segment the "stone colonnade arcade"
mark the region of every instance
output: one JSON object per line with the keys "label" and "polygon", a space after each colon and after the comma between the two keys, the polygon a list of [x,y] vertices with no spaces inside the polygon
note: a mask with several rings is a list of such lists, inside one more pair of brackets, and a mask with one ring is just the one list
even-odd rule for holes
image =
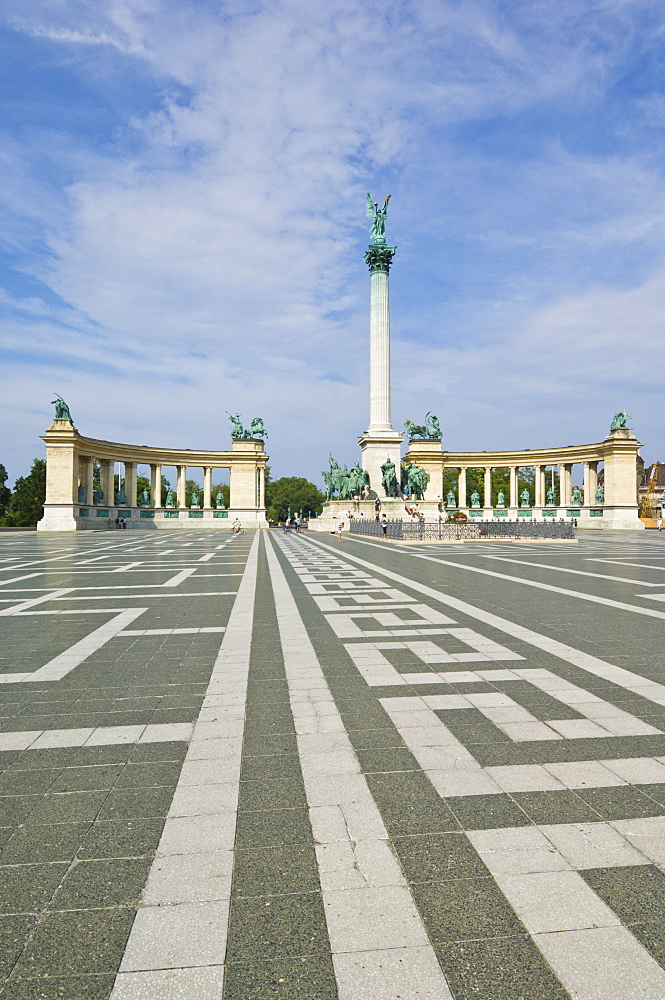
{"label": "stone colonnade arcade", "polygon": [[[55,419],[42,438],[46,444],[46,496],[43,517],[37,529],[48,531],[73,531],[82,529],[105,528],[118,517],[125,519],[129,528],[227,528],[236,517],[247,527],[267,527],[265,512],[265,469],[268,458],[262,440],[252,439],[233,440],[231,451],[213,451],[183,450],[131,445],[83,437],[69,419]],[[228,509],[215,509],[211,503],[212,469],[230,469],[230,504]],[[202,506],[188,508],[185,504],[186,470],[191,468],[203,468]],[[172,505],[162,506],[161,485],[162,467],[177,467],[177,485]],[[137,504],[137,469],[139,465],[150,466],[150,495],[148,504]],[[113,474],[116,461],[124,464],[126,503],[118,505]],[[95,495],[94,462],[99,462],[100,482]]]}
{"label": "stone colonnade arcade", "polygon": [[[637,456],[640,444],[629,429],[615,429],[600,443],[533,450],[494,452],[443,452],[441,441],[411,439],[404,462],[414,462],[429,473],[430,479],[424,501],[418,505],[429,519],[437,513],[452,513],[458,509],[471,519],[520,518],[575,518],[581,528],[643,529],[643,524],[638,518],[637,491]],[[491,489],[491,473],[492,469],[509,469],[509,483],[503,504],[499,504]],[[483,485],[476,507],[471,504],[466,482],[468,469],[483,469]],[[520,469],[534,469],[534,484],[528,489],[529,501],[519,495],[518,478]],[[554,466],[559,470],[559,495],[553,503],[547,496],[549,485],[545,469]],[[584,474],[582,491],[573,487],[572,466],[580,463]],[[457,481],[451,490],[444,491],[444,473],[447,469],[457,471]],[[598,492],[598,465],[604,463],[603,489]],[[449,501],[448,492],[454,493],[454,503]]]}

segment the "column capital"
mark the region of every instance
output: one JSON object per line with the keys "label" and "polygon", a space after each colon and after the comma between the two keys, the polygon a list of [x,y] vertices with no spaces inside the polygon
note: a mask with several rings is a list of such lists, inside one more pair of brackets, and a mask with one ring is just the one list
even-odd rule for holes
{"label": "column capital", "polygon": [[368,265],[371,273],[378,272],[383,272],[388,273],[394,255],[396,250],[396,246],[389,246],[373,244],[369,246],[364,256],[364,260]]}

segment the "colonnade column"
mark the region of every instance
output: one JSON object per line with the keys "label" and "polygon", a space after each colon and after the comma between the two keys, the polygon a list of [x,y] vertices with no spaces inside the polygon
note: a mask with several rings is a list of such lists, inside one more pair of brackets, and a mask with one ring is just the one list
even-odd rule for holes
{"label": "colonnade column", "polygon": [[186,505],[186,466],[179,465],[177,468],[177,506],[183,509]]}
{"label": "colonnade column", "polygon": [[458,507],[467,507],[466,468],[460,468],[458,476]]}
{"label": "colonnade column", "polygon": [[153,464],[150,466],[151,474],[151,502],[153,508],[160,507],[162,506],[161,499],[161,464]]}
{"label": "colonnade column", "polygon": [[84,484],[86,488],[85,497],[85,502],[88,504],[93,504],[94,484],[94,460],[91,456],[85,459],[86,464],[85,471],[85,482]]}
{"label": "colonnade column", "polygon": [[595,496],[597,488],[597,462],[583,462],[584,485],[584,506],[591,506],[595,504]]}
{"label": "colonnade column", "polygon": [[[100,486],[103,492],[103,504],[109,506],[114,506],[115,502],[114,489],[114,461],[104,459],[100,461]],[[92,497],[90,502],[93,502]]]}
{"label": "colonnade column", "polygon": [[483,507],[492,507],[491,488],[491,467],[484,467],[484,488]]}
{"label": "colonnade column", "polygon": [[544,466],[536,465],[534,468],[534,485],[535,491],[534,502],[534,506],[538,507],[543,505]]}
{"label": "colonnade column", "polygon": [[509,506],[513,508],[518,506],[518,499],[517,495],[518,491],[517,484],[518,486],[518,477],[517,475],[518,471],[517,467],[510,467],[509,472]]}
{"label": "colonnade column", "polygon": [[203,487],[204,497],[203,505],[205,509],[210,509],[212,505],[211,498],[212,467],[204,467],[204,483]]}
{"label": "colonnade column", "polygon": [[126,462],[124,463],[125,469],[125,492],[128,506],[133,507],[137,506],[137,464],[134,462]]}
{"label": "colonnade column", "polygon": [[570,506],[571,502],[572,480],[572,464],[568,463],[559,466],[560,480],[560,506]]}

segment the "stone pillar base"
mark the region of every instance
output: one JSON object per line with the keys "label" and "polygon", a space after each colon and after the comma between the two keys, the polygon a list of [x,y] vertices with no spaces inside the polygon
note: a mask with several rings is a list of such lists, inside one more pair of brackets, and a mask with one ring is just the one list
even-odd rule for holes
{"label": "stone pillar base", "polygon": [[358,440],[361,447],[361,466],[370,475],[370,488],[376,492],[379,497],[384,498],[381,468],[388,458],[394,463],[399,486],[401,455],[401,444],[404,436],[393,430],[382,433],[367,432]]}

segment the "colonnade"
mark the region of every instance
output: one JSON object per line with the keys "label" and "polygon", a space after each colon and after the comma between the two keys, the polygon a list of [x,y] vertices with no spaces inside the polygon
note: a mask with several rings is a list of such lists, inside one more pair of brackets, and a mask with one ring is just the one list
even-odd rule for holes
{"label": "colonnade", "polygon": [[[442,492],[442,500],[446,507],[464,508],[472,506],[468,503],[467,472],[470,468],[483,470],[483,493],[481,506],[515,508],[551,506],[569,507],[574,506],[603,506],[596,498],[598,483],[598,469],[599,461],[586,461],[581,464],[583,471],[582,499],[573,501],[573,463],[562,463],[557,465],[461,466],[457,468],[458,478],[455,504],[448,503],[446,494]],[[498,505],[496,498],[492,499],[492,471],[504,469],[508,471],[508,490],[504,504]],[[557,501],[551,505],[547,500],[548,485],[547,480],[548,471],[554,468],[558,469],[559,481],[559,496]],[[529,503],[523,502],[519,491],[520,470],[533,469],[533,488],[528,487],[530,495]],[[455,467],[447,465],[443,467],[447,471]]]}
{"label": "colonnade", "polygon": [[[195,451],[136,446],[83,437],[70,420],[55,419],[42,439],[46,442],[46,499],[43,518],[38,525],[39,530],[77,530],[81,528],[100,528],[122,516],[130,527],[185,527],[191,522],[192,527],[224,526],[225,519],[238,517],[247,526],[265,527],[265,469],[268,458],[262,441],[257,439],[233,440],[229,451]],[[227,510],[212,507],[212,469],[229,469],[230,502]],[[186,506],[186,486],[188,469],[203,469],[203,504]],[[177,476],[173,501],[162,505],[162,471],[164,467],[175,467]],[[137,496],[139,466],[149,467],[149,497],[142,504]],[[122,465],[124,473],[124,502],[115,485],[116,464]],[[95,462],[99,462],[99,486],[95,482]],[[118,474],[119,488],[123,477]]]}
{"label": "colonnade", "polygon": [[[640,443],[628,428],[613,429],[601,442],[555,448],[497,452],[444,452],[440,440],[411,439],[404,461],[409,464],[413,462],[428,472],[430,478],[425,497],[425,508],[431,506],[433,511],[453,508],[447,501],[448,486],[444,487],[444,474],[454,470],[457,474],[457,487],[451,487],[455,493],[455,507],[471,517],[575,517],[588,527],[644,528],[638,517],[637,494],[637,459]],[[508,487],[504,505],[498,505],[492,494],[492,469],[508,469]],[[467,486],[469,469],[482,470],[483,496],[475,509],[470,502]],[[518,486],[520,469],[533,469],[533,486],[529,485],[529,503],[525,505]],[[559,496],[548,502],[547,469],[559,469]],[[573,469],[578,464],[582,469],[582,498],[573,499]],[[603,465],[603,491],[598,493],[599,467]]]}

